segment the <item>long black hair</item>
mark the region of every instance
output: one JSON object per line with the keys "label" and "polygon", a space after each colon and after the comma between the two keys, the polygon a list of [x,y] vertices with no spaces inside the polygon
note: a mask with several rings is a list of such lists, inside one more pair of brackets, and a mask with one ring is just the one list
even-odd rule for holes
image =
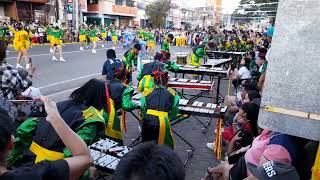
{"label": "long black hair", "polygon": [[82,86],[74,91],[70,96],[70,99],[75,103],[80,103],[86,105],[87,107],[92,106],[97,109],[100,110],[105,109],[103,110],[107,111],[106,90],[105,82],[94,78],[90,80]]}
{"label": "long black hair", "polygon": [[258,129],[257,121],[258,121],[259,110],[259,106],[253,103],[248,102],[246,103],[242,104],[241,108],[246,114],[246,119],[249,120],[250,126],[251,124],[252,131],[254,136],[257,136],[259,134]]}

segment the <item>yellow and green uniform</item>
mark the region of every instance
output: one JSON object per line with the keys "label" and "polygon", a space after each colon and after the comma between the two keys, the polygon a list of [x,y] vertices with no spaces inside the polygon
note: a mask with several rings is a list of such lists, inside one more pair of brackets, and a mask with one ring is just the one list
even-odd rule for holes
{"label": "yellow and green uniform", "polygon": [[[71,152],[67,148],[59,137],[50,123],[44,118],[35,119],[35,117],[27,120],[18,127],[15,136],[14,148],[7,160],[7,164],[11,166],[17,167],[25,165],[29,166],[44,160],[57,160],[72,156]],[[87,107],[81,104],[77,104],[69,100],[57,104],[58,109],[63,119],[70,128],[74,131],[85,141],[87,145],[90,145],[103,137],[105,126],[105,120],[100,114],[98,110],[91,106]]]}
{"label": "yellow and green uniform", "polygon": [[155,47],[155,38],[153,34],[152,33],[148,33],[147,44],[148,48],[154,49]]}
{"label": "yellow and green uniform", "polygon": [[132,68],[133,65],[135,65],[136,67],[137,63],[138,54],[137,54],[134,52],[134,48],[132,48],[126,52],[123,57],[123,62],[125,62],[126,66],[128,69]]}
{"label": "yellow and green uniform", "polygon": [[97,42],[98,38],[97,40],[97,30],[95,29],[91,29],[89,32],[90,41],[93,42]]}
{"label": "yellow and green uniform", "polygon": [[205,47],[204,45],[201,45],[194,47],[192,50],[190,57],[190,65],[198,67],[201,66],[201,60],[200,62],[201,58],[203,58],[205,55]]}
{"label": "yellow and green uniform", "polygon": [[5,40],[5,34],[6,30],[4,28],[0,28],[0,40]]}
{"label": "yellow and green uniform", "polygon": [[58,30],[54,29],[51,34],[52,34],[52,38],[50,43],[52,47],[53,46],[62,45],[62,39],[61,41],[63,34],[63,30],[58,29],[60,30]]}
{"label": "yellow and green uniform", "polygon": [[156,85],[153,89],[147,90],[144,94],[141,99],[141,114],[143,123],[142,126],[142,141],[145,142],[150,141],[154,141],[158,144],[164,144],[172,148],[176,147],[175,146],[175,141],[173,137],[171,127],[170,120],[176,119],[177,115],[179,111],[178,107],[178,103],[180,98],[173,89],[163,87]]}
{"label": "yellow and green uniform", "polygon": [[[106,126],[105,132],[105,136],[109,137],[118,142],[122,143],[123,139],[123,135],[125,131],[125,118],[119,118],[118,116],[118,112],[121,108],[124,111],[129,111],[133,110],[137,108],[137,105],[135,104],[131,101],[131,97],[134,91],[135,90],[131,87],[122,83],[117,80],[114,79],[109,81],[107,85],[108,91],[109,96],[107,98],[109,109],[108,117],[105,118],[107,127]],[[104,113],[105,116],[108,113]]]}
{"label": "yellow and green uniform", "polygon": [[85,28],[81,28],[79,31],[79,40],[80,42],[84,42],[86,39],[86,37],[88,33],[86,29]]}
{"label": "yellow and green uniform", "polygon": [[53,31],[51,27],[46,27],[45,31],[47,35],[47,41],[50,42],[51,42],[52,36],[53,38],[52,31]]}
{"label": "yellow and green uniform", "polygon": [[102,38],[102,39],[106,39],[107,35],[106,30],[103,26],[103,28],[100,28],[100,34]]}
{"label": "yellow and green uniform", "polygon": [[28,50],[30,45],[29,34],[28,32],[24,30],[16,31],[12,26],[8,26],[9,30],[13,32],[14,34],[13,44],[14,48],[18,51],[23,51]]}
{"label": "yellow and green uniform", "polygon": [[166,53],[170,53],[170,43],[168,43],[168,42],[166,39],[162,42],[161,47],[161,51]]}
{"label": "yellow and green uniform", "polygon": [[153,71],[160,69],[163,71],[167,72],[169,67],[167,64],[158,61],[154,61],[143,65],[142,64],[141,71],[138,72],[137,79],[139,82],[138,87],[138,91],[143,93],[145,90],[149,90],[155,87],[154,80],[152,74]]}
{"label": "yellow and green uniform", "polygon": [[118,37],[114,30],[111,30],[112,41],[115,43],[119,42],[118,41]]}

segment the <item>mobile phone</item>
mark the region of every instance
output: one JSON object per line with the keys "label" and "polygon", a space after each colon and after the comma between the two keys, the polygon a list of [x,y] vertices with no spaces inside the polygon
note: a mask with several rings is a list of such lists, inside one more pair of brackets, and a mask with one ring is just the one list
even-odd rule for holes
{"label": "mobile phone", "polygon": [[38,100],[11,100],[12,103],[16,105],[17,109],[17,117],[46,117],[47,115],[46,111],[45,110],[44,104],[42,101]]}

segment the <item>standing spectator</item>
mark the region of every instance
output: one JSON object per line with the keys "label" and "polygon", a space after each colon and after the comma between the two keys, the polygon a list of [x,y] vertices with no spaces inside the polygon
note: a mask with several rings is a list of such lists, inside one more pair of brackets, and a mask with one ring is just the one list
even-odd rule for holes
{"label": "standing spectator", "polygon": [[38,28],[39,38],[39,43],[42,44],[44,43],[44,31],[43,27],[39,26]]}
{"label": "standing spectator", "polygon": [[7,43],[4,41],[0,41],[0,97],[11,100],[16,98],[24,91],[32,85],[32,83],[31,78],[32,78],[35,71],[35,67],[31,66],[28,70],[28,75],[24,78],[22,78],[19,74],[18,70],[13,67],[9,64],[7,64],[5,60],[6,56]]}

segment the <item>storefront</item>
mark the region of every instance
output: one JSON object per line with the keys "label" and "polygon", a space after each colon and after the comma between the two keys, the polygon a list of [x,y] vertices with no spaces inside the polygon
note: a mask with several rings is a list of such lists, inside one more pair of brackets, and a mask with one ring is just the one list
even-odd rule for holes
{"label": "storefront", "polygon": [[47,23],[48,21],[48,17],[49,7],[45,4],[41,3],[37,3],[25,2],[17,1],[16,4],[17,12],[19,21],[29,22],[33,22],[36,18],[37,19],[43,24]]}

